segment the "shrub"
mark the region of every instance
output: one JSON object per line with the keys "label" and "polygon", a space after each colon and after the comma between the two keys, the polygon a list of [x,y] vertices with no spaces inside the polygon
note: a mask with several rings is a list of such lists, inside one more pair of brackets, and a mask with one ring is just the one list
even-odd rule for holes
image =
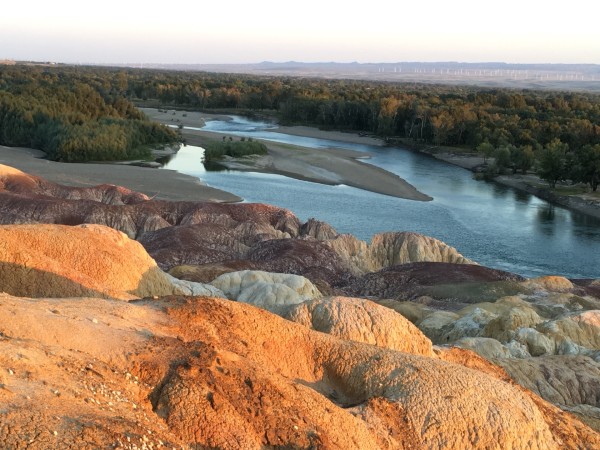
{"label": "shrub", "polygon": [[243,141],[213,141],[205,145],[205,161],[209,161],[223,158],[225,155],[233,157],[241,157],[251,155],[256,155],[267,154],[267,147],[262,143],[254,141],[245,140]]}

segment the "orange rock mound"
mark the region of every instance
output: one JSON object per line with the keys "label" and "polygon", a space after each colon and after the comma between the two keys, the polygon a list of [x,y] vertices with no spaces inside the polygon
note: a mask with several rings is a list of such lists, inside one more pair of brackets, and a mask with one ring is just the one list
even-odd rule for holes
{"label": "orange rock mound", "polygon": [[138,242],[131,240],[121,232],[99,225],[66,226],[62,225],[0,225],[0,290],[17,296],[38,297],[76,297],[80,296],[112,298],[127,300],[148,296],[157,296],[186,292],[177,286],[177,281],[160,270],[155,262]]}

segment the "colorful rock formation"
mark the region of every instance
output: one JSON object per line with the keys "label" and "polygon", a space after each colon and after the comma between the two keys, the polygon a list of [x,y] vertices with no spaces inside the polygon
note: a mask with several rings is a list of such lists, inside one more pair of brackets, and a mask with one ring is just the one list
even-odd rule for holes
{"label": "colorful rock formation", "polygon": [[411,233],[383,233],[368,244],[314,219],[302,224],[290,211],[266,205],[160,202],[114,186],[79,189],[56,185],[0,165],[0,377],[0,447],[43,449],[82,448],[183,448],[462,449],[466,448],[573,449],[600,448],[599,365],[600,303],[596,281],[547,277],[531,280],[474,264],[440,241]]}

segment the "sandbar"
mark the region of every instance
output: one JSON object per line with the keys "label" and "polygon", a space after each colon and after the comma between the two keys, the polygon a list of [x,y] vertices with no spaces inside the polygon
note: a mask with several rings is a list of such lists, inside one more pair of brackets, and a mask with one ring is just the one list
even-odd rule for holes
{"label": "sandbar", "polygon": [[[369,156],[369,154],[341,148],[317,149],[262,140],[268,149],[268,155],[256,157],[226,159],[221,163],[230,169],[278,174],[302,180],[332,185],[342,184],[365,190],[395,197],[419,201],[429,201],[433,199],[418,190],[399,176],[383,169],[361,161]],[[208,114],[192,111],[160,111],[150,108],[141,108],[151,119],[167,124],[180,124],[184,127],[181,131],[188,144],[201,146],[209,140],[219,140],[230,137],[227,133],[223,133],[201,130],[206,120],[228,120],[227,116]],[[304,126],[281,127],[274,125],[272,131],[301,136],[372,145],[382,145],[381,140],[372,137],[337,131],[326,131]],[[184,128],[191,127],[198,129]]]}

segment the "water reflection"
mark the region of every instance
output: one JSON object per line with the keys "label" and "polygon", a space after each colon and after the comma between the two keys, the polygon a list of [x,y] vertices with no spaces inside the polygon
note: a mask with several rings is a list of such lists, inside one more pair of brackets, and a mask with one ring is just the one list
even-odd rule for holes
{"label": "water reflection", "polygon": [[493,182],[485,182],[492,188],[494,196],[499,199],[503,199],[507,198],[510,192],[509,188],[503,185]]}
{"label": "water reflection", "polygon": [[159,163],[163,165],[165,165],[169,163],[175,155],[170,154],[158,158],[155,160]]}
{"label": "water reflection", "polygon": [[[600,236],[597,230],[600,229],[600,218],[593,217],[574,211],[570,211],[570,218],[573,225],[572,227],[572,231],[576,236],[590,240],[594,240],[600,244]],[[600,260],[600,255],[598,259]]]}
{"label": "water reflection", "polygon": [[554,234],[554,223],[556,214],[555,213],[555,209],[553,205],[548,204],[538,207],[538,211],[537,216],[539,227],[538,225],[538,230],[543,233],[550,236]]}
{"label": "water reflection", "polygon": [[203,162],[204,167],[206,171],[213,172],[226,172],[230,170],[225,166],[217,162],[213,161],[204,161],[201,159]]}
{"label": "water reflection", "polygon": [[519,203],[525,204],[529,204],[531,200],[532,195],[524,191],[517,190],[513,190],[513,193],[515,201]]}

